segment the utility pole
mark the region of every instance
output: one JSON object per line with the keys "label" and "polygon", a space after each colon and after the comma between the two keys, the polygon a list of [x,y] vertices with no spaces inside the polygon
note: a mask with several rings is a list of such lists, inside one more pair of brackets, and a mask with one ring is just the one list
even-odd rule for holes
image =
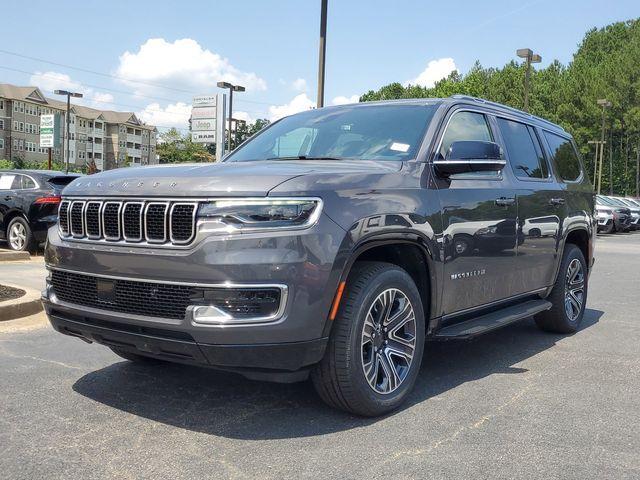
{"label": "utility pole", "polygon": [[636,192],[635,194],[636,198],[640,197],[640,136],[637,142],[636,159]]}
{"label": "utility pole", "polygon": [[518,49],[516,52],[517,56],[525,59],[526,65],[525,75],[524,96],[524,106],[523,111],[528,112],[529,110],[529,101],[530,79],[531,63],[539,63],[543,60],[539,54],[534,54],[532,50],[528,48],[523,49]]}
{"label": "utility pole", "polygon": [[64,90],[55,90],[54,94],[60,95],[64,95],[67,97],[66,120],[66,139],[67,143],[66,148],[65,169],[65,173],[68,173],[69,169],[70,145],[70,97],[79,98],[83,98],[83,93],[72,92]]}
{"label": "utility pole", "polygon": [[324,104],[324,94],[325,72],[326,41],[327,19],[327,14],[328,0],[321,0],[321,11],[320,30],[319,53],[318,82],[317,107],[322,108]]}
{"label": "utility pole", "polygon": [[604,157],[605,131],[605,112],[606,108],[610,108],[612,105],[612,103],[606,99],[598,99],[597,104],[602,107],[602,112],[601,135],[601,143],[600,166],[600,170],[598,182],[598,194],[602,193],[601,192],[601,186],[602,168]]}
{"label": "utility pole", "polygon": [[601,141],[597,140],[590,140],[586,143],[590,144],[594,144],[595,146],[594,166],[593,185],[594,190],[596,190],[598,175],[598,167],[600,155],[600,151]]}
{"label": "utility pole", "polygon": [[221,82],[223,81],[217,83],[218,88],[225,88],[229,90],[229,100],[228,133],[228,151],[231,152],[232,148],[232,123],[233,122],[232,111],[233,91],[242,92],[246,91],[244,86],[234,85],[228,82]]}

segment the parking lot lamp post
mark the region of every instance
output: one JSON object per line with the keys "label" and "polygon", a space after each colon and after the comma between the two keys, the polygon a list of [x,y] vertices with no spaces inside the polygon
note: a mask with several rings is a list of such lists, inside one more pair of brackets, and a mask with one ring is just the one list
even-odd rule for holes
{"label": "parking lot lamp post", "polygon": [[[606,108],[610,108],[612,105],[612,103],[606,99],[598,99],[597,104],[602,107],[601,137],[600,154],[600,164],[598,180],[598,186],[597,193],[600,194],[601,192],[601,188],[602,170],[604,158],[605,129],[605,120]],[[613,186],[611,184],[610,188],[612,193]],[[612,182],[612,171],[610,181]]]}
{"label": "parking lot lamp post", "polygon": [[529,107],[529,97],[530,79],[531,63],[540,63],[542,59],[539,54],[535,54],[532,50],[528,48],[518,49],[516,52],[517,56],[525,59],[526,63],[525,77],[524,96],[524,106],[523,110],[528,113]]}
{"label": "parking lot lamp post", "polygon": [[232,123],[233,119],[232,114],[233,91],[242,92],[246,91],[244,86],[234,85],[228,82],[224,82],[220,81],[222,82],[217,82],[217,87],[222,88],[229,89],[229,106],[228,123],[229,121],[228,130],[229,133],[228,138],[228,147],[229,153],[232,149]]}
{"label": "parking lot lamp post", "polygon": [[327,21],[327,16],[328,0],[321,0],[321,17],[320,28],[319,51],[318,82],[317,108],[322,108],[324,104],[324,94],[325,72],[326,41]]}
{"label": "parking lot lamp post", "polygon": [[65,173],[68,173],[69,169],[70,145],[70,97],[79,98],[83,98],[83,93],[72,92],[64,90],[55,90],[53,94],[60,95],[64,95],[67,97],[66,120],[66,141],[67,143],[66,148],[65,169]]}

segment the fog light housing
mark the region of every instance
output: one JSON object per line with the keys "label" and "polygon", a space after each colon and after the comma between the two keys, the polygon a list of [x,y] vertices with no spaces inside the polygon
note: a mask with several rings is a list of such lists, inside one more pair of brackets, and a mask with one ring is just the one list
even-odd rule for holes
{"label": "fog light housing", "polygon": [[198,289],[191,297],[192,304],[189,308],[194,324],[217,325],[256,323],[262,323],[275,321],[281,317],[285,308],[288,288],[284,285],[263,285],[259,286],[230,286],[226,288],[210,288]]}

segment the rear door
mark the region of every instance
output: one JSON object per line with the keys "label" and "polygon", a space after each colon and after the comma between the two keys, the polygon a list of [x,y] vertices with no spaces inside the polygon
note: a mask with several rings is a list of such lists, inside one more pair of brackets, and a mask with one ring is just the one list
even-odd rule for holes
{"label": "rear door", "polygon": [[520,293],[535,291],[553,283],[561,229],[561,222],[565,215],[565,195],[563,189],[553,176],[541,142],[541,133],[533,126],[522,122],[518,119],[497,116],[496,122],[510,170],[515,179],[518,213],[518,222],[517,226],[518,244],[514,288]]}
{"label": "rear door", "polygon": [[[451,175],[448,179],[439,179],[438,191],[443,219],[444,280],[443,285],[443,313],[447,315],[508,298],[513,295],[512,281],[516,274],[514,266],[517,245],[516,230],[517,209],[512,179],[501,172],[483,172]],[[460,107],[448,114],[444,130],[441,134],[435,158],[444,159],[451,142],[465,140],[496,141],[495,127],[490,112],[482,109]]]}
{"label": "rear door", "polygon": [[14,188],[18,175],[14,173],[6,172],[0,174],[0,238],[5,238],[6,230],[8,226],[4,220],[9,211],[15,208],[16,202],[16,192]]}

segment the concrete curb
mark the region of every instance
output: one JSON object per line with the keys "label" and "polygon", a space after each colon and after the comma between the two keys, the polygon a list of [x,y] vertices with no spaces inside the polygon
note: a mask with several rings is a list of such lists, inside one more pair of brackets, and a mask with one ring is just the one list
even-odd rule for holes
{"label": "concrete curb", "polygon": [[30,255],[28,252],[24,251],[21,252],[9,250],[0,250],[0,262],[11,261],[15,261],[30,260]]}
{"label": "concrete curb", "polygon": [[26,292],[23,296],[17,299],[8,300],[0,302],[0,322],[19,318],[35,314],[43,310],[43,306],[41,300],[41,295],[40,291],[24,287],[19,285],[4,282],[2,284],[23,290]]}

